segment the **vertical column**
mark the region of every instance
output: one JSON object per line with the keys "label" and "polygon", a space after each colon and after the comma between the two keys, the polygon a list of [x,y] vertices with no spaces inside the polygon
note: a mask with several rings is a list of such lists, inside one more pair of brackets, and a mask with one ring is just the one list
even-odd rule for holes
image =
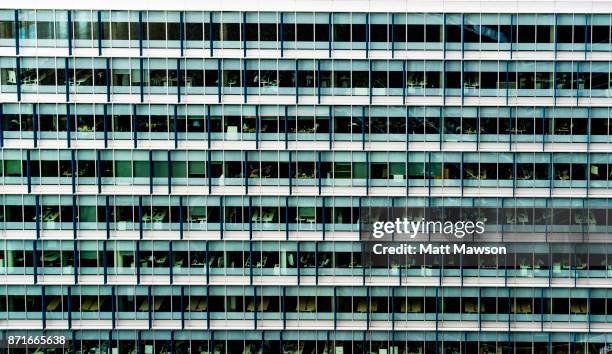
{"label": "vertical column", "polygon": [[142,56],[139,60],[139,64],[140,78],[139,82],[140,96],[140,101],[141,103],[144,102],[144,59]]}
{"label": "vertical column", "polygon": [[151,150],[149,150],[149,155],[148,153],[149,161],[148,171],[149,177],[149,194],[153,194],[154,183],[153,178],[154,171],[153,166],[153,151]]}
{"label": "vertical column", "polygon": [[209,151],[211,148],[211,109],[210,105],[207,105],[206,116],[206,121],[207,141],[207,147]]}
{"label": "vertical column", "polygon": [[110,238],[110,218],[111,214],[110,203],[110,196],[106,195],[108,196],[105,196],[105,221],[106,239],[109,240]]}
{"label": "vertical column", "polygon": [[27,187],[27,192],[29,195],[32,191],[31,172],[31,155],[30,150],[26,150],[26,167]]}
{"label": "vertical column", "polygon": [[[249,243],[252,244],[253,234],[253,220],[252,222],[253,212],[252,197],[249,196],[248,201],[248,208],[249,228]],[[251,266],[253,260],[251,258]]]}
{"label": "vertical column", "polygon": [[321,65],[321,61],[319,60],[317,60],[317,67],[316,78],[317,98],[317,103],[320,104],[321,104],[321,88],[320,77]]}
{"label": "vertical column", "polygon": [[581,71],[580,70],[580,63],[578,60],[576,63],[576,72],[575,87],[576,85],[575,92],[576,97],[575,104],[577,108],[579,105],[580,91],[579,80]]}
{"label": "vertical column", "polygon": [[296,249],[297,247],[296,256],[296,266],[297,274],[296,278],[298,287],[300,285],[301,275],[301,265],[300,258],[301,260],[300,251],[300,246],[301,244],[299,240],[297,240],[296,243]]}
{"label": "vertical column", "polygon": [[153,306],[153,302],[152,289],[150,284],[147,288],[147,296],[148,306],[147,310],[148,314],[148,329],[151,330],[152,328],[152,320]]}
{"label": "vertical column", "polygon": [[[213,13],[211,12],[209,12],[209,42],[210,56],[212,59],[214,51],[213,50],[213,33]],[[219,73],[219,77],[220,79],[220,75]]]}
{"label": "vertical column", "polygon": [[405,107],[405,112],[406,140],[406,151],[409,152],[410,144],[410,137],[411,131],[410,126],[409,111],[409,107]]}
{"label": "vertical column", "polygon": [[506,61],[505,70],[505,76],[504,74],[505,80],[505,104],[508,105],[509,105],[509,71],[510,61]]}
{"label": "vertical column", "polygon": [[168,149],[167,154],[167,174],[168,174],[167,178],[167,182],[168,194],[171,195],[172,191],[172,175],[173,171],[172,160],[172,151]]}
{"label": "vertical column", "polygon": [[[37,229],[37,240],[33,240],[32,242],[33,248],[33,283],[37,285],[38,279],[38,250],[37,252],[38,245],[39,233],[40,229]],[[40,217],[40,214],[38,212],[37,219],[37,223]]]}
{"label": "vertical column", "polygon": [[105,71],[104,76],[105,74],[106,94],[106,101],[109,102],[111,101],[111,79],[110,81],[111,75],[110,77],[111,71],[110,58],[106,58],[105,61]]}
{"label": "vertical column", "polygon": [[361,130],[362,150],[365,150],[365,143],[366,129],[369,125],[370,124],[367,125],[365,124],[368,117],[366,115],[366,108],[364,105],[362,108],[361,117],[362,115],[361,124]]}
{"label": "vertical column", "polygon": [[220,198],[220,239],[222,240],[224,236],[224,226],[225,222],[224,217],[225,217],[224,208],[224,198],[222,195]]}
{"label": "vertical column", "polygon": [[[139,55],[142,59],[143,55],[143,39],[144,35],[143,18],[143,12],[139,10],[138,15],[138,31],[139,51]],[[141,82],[142,80],[142,75],[141,77]]]}
{"label": "vertical column", "polygon": [[3,105],[4,104],[0,103],[0,148],[4,147],[4,122]]}
{"label": "vertical column", "polygon": [[176,66],[177,86],[177,103],[181,103],[181,87],[183,83],[182,84],[181,65],[181,60],[179,57],[176,62]]}
{"label": "vertical column", "polygon": [[299,60],[297,59],[295,59],[295,69],[294,76],[295,96],[295,103],[297,104],[299,101]]}
{"label": "vertical column", "polygon": [[[205,265],[206,281],[206,285],[210,284],[209,283],[210,268],[209,253],[209,243],[208,241],[204,241],[205,243]],[[207,306],[207,314],[209,310],[209,306]],[[209,300],[207,295],[207,304],[209,304],[208,300]],[[208,291],[208,287],[207,285],[207,289]]]}
{"label": "vertical column", "polygon": [[317,169],[318,189],[318,195],[321,195],[322,182],[321,163],[321,156],[322,152],[318,150],[317,155],[317,164],[316,169]]}
{"label": "vertical column", "polygon": [[76,151],[77,150],[71,149],[70,152],[71,161],[70,159],[71,175],[71,185],[73,193],[76,193],[76,179],[78,172],[76,165],[76,155],[75,157]]}
{"label": "vertical column", "polygon": [[131,121],[133,140],[133,148],[136,149],[138,140],[137,133],[137,107],[136,105],[132,105],[132,114]]}
{"label": "vertical column", "polygon": [[69,58],[65,58],[64,78],[65,82],[65,100],[67,103],[70,102],[70,65]]}
{"label": "vertical column", "polygon": [[368,88],[369,104],[372,104],[372,91],[373,85],[372,80],[373,62],[371,61],[369,61],[368,70]]}
{"label": "vertical column", "polygon": [[334,142],[334,128],[333,123],[334,125],[334,110],[332,106],[328,106],[327,109],[327,123],[329,126],[329,130],[327,133],[327,139],[329,146],[329,150],[331,150]]}
{"label": "vertical column", "polygon": [[[326,217],[326,198],[324,197],[322,197],[322,240],[325,240],[326,238],[326,226],[327,222]],[[318,283],[318,276],[317,278],[317,285]]]}
{"label": "vertical column", "polygon": [[395,13],[392,13],[391,16],[390,36],[391,44],[391,57],[392,59],[395,58]]}
{"label": "vertical column", "polygon": [[590,194],[590,154],[591,132],[591,123],[592,125],[591,118],[591,107],[590,107],[588,108],[587,109],[587,137],[586,148],[587,158],[586,189],[586,198],[589,198]]}
{"label": "vertical column", "polygon": [[477,152],[479,150],[480,142],[481,129],[480,120],[481,119],[480,114],[480,106],[477,106],[476,109],[476,120],[477,118],[476,125],[476,148]]}
{"label": "vertical column", "polygon": [[461,197],[465,196],[464,195],[464,172],[463,174],[464,168],[464,153],[465,152],[461,151],[460,172],[460,181],[461,193]]}
{"label": "vertical column", "polygon": [[407,89],[406,91],[407,81],[407,75],[406,64],[406,60],[403,60],[402,63],[402,104],[406,104],[406,97]]}
{"label": "vertical column", "polygon": [[285,205],[284,209],[285,223],[285,240],[288,241],[289,239],[289,197],[285,197]]}
{"label": "vertical column", "polygon": [[280,56],[282,59],[284,56],[284,13],[280,11],[279,17],[280,15],[279,22],[279,26],[278,30],[279,36]]}
{"label": "vertical column", "polygon": [[[395,315],[396,311],[395,306],[395,292],[396,288],[395,287],[391,287],[391,297],[392,301],[390,301],[390,317],[391,327],[392,325],[391,331],[394,332],[395,330]],[[400,280],[400,287],[401,285],[401,272],[402,268],[400,265],[399,269],[400,277],[399,282]],[[392,347],[396,347],[395,337],[393,337]],[[392,354],[398,354],[394,351],[392,351]]]}
{"label": "vertical column", "polygon": [[247,48],[246,29],[246,12],[243,12],[242,14],[241,33],[243,49],[243,57],[246,58],[247,56]]}
{"label": "vertical column", "polygon": [[554,15],[553,36],[553,39],[552,37],[553,42],[554,58],[555,61],[557,59],[558,41],[557,31],[558,27],[558,14],[556,13]]}
{"label": "vertical column", "polygon": [[15,55],[19,57],[20,51],[20,27],[19,14],[19,10],[15,9],[14,12],[14,24],[15,44]]}
{"label": "vertical column", "polygon": [[[139,239],[142,240],[143,238],[143,198],[144,197],[140,196],[138,198],[138,213],[139,233]],[[137,267],[139,267],[139,264],[137,264]]]}
{"label": "vertical column", "polygon": [[180,56],[183,57],[184,55],[184,51],[185,31],[185,25],[184,16],[185,12],[181,11],[179,15],[179,30],[180,50]]}
{"label": "vertical column", "polygon": [[[73,232],[75,238],[73,242],[73,246],[74,278],[74,283],[78,285],[79,273],[79,261],[78,242],[76,239],[76,228]],[[75,220],[72,224],[76,224],[76,206],[77,205],[73,204],[73,220]],[[76,202],[76,197],[72,197],[74,198],[73,202]]]}
{"label": "vertical column", "polygon": [[256,118],[255,131],[256,138],[255,140],[256,150],[259,150],[259,140],[260,126],[259,105],[255,106],[255,120]]}
{"label": "vertical column", "polygon": [[35,102],[32,107],[33,111],[32,116],[33,129],[32,127],[33,133],[33,147],[36,148],[38,147],[38,131],[39,129],[38,124],[38,120],[37,105]]}
{"label": "vertical column", "polygon": [[104,268],[103,275],[103,284],[106,285],[108,284],[108,263],[107,246],[107,242],[105,239],[103,242],[102,240],[103,247],[103,251],[102,249],[103,255],[103,270]]}
{"label": "vertical column", "polygon": [[284,109],[284,131],[285,149],[288,149],[288,106],[285,106]]}
{"label": "vertical column", "polygon": [[243,176],[243,181],[245,189],[245,194],[248,195],[249,191],[249,184],[248,165],[248,161],[249,163],[248,156],[248,151],[244,151]]}
{"label": "vertical column", "polygon": [[365,58],[367,59],[369,56],[370,33],[369,17],[369,13],[366,13],[365,26]]}
{"label": "vertical column", "polygon": [[20,102],[21,100],[21,69],[20,58],[18,55],[15,59],[16,69],[16,87],[17,101]]}
{"label": "vertical column", "polygon": [[101,12],[99,9],[97,12],[97,34],[98,54],[100,56],[102,56],[102,41],[104,33],[103,31],[102,20]]}
{"label": "vertical column", "polygon": [[241,82],[243,91],[243,95],[244,103],[247,103],[248,98],[248,89],[247,91],[248,83],[246,78],[247,76],[247,62],[246,58],[241,60],[242,64],[242,75]]}
{"label": "vertical column", "polygon": [[137,285],[140,285],[140,240],[136,240],[136,258],[135,264],[136,270],[136,281]]}
{"label": "vertical column", "polygon": [[101,157],[102,152],[100,150],[96,150],[96,179],[98,183],[98,194],[102,194],[102,155]]}
{"label": "vertical column", "polygon": [[[206,329],[210,331],[210,307],[206,305]],[[208,281],[207,279],[206,294],[206,303],[209,304],[210,302],[210,288],[208,285]],[[213,344],[211,347],[214,348],[214,336],[214,332],[211,331],[211,341]],[[208,276],[208,271],[207,273],[207,278]]]}
{"label": "vertical column", "polygon": [[333,32],[333,19],[331,11],[328,15],[328,25],[329,29],[328,34],[328,58],[331,58],[332,56],[332,52]]}
{"label": "vertical column", "polygon": [[292,195],[292,176],[293,172],[292,163],[292,152],[290,151],[288,151],[288,179],[289,195]]}
{"label": "vertical column", "polygon": [[178,109],[177,105],[174,105],[173,110],[173,126],[174,144],[174,148],[177,149],[178,149],[178,116],[177,118]]}
{"label": "vertical column", "polygon": [[73,27],[72,14],[72,10],[67,10],[67,26],[68,32],[67,30],[68,38],[68,55],[72,57],[73,51]]}
{"label": "vertical column", "polygon": [[[218,103],[221,103],[222,89],[222,82],[223,76],[221,60],[223,59],[217,59],[217,75],[218,77],[217,82],[217,86],[218,92],[217,90],[218,99]],[[211,48],[211,52],[212,54],[212,50]]]}
{"label": "vertical column", "polygon": [[111,286],[111,329],[115,329],[117,325],[117,317],[115,313],[117,310],[117,298],[116,294],[115,285]]}
{"label": "vertical column", "polygon": [[108,105],[104,104],[103,109],[103,125],[104,133],[103,131],[104,141],[104,148],[108,148],[108,132],[109,128],[108,123],[108,115],[107,106]]}
{"label": "vertical column", "polygon": [[370,166],[369,151],[365,151],[366,163],[366,176],[365,193],[367,197],[369,194],[370,173]]}
{"label": "vertical column", "polygon": [[[72,288],[71,286],[67,286],[67,316],[68,328],[71,329],[72,327]],[[73,330],[72,335],[72,353],[74,354],[75,352],[75,335]]]}
{"label": "vertical column", "polygon": [[209,195],[212,194],[212,183],[211,164],[211,149],[207,150],[206,170],[206,174],[208,183],[208,193]]}
{"label": "vertical column", "polygon": [[[181,309],[186,309],[185,308],[186,303],[185,300],[185,290],[184,286],[181,286],[180,289],[180,303]],[[181,329],[185,329],[185,312],[186,311],[182,310],[180,314],[181,316]],[[173,349],[171,353],[174,353],[174,349]],[[207,306],[208,308],[208,304],[207,302]]]}
{"label": "vertical column", "polygon": [[184,224],[183,224],[185,219],[183,201],[183,196],[179,196],[179,236],[180,240],[182,240],[184,235]]}
{"label": "vertical column", "polygon": [[442,151],[444,136],[444,127],[445,121],[444,123],[445,111],[444,104],[439,110],[438,122],[439,124],[439,150]]}
{"label": "vertical column", "polygon": [[66,144],[67,148],[71,148],[71,138],[72,122],[71,109],[71,105],[70,103],[66,103]]}

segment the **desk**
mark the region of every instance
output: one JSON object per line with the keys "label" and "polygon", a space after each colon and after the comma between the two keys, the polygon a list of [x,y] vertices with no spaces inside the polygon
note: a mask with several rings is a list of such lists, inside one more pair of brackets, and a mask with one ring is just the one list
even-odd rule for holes
{"label": "desk", "polygon": [[306,312],[307,305],[308,301],[306,298],[298,298],[298,303],[296,307],[296,312]]}
{"label": "desk", "polygon": [[309,297],[305,307],[305,311],[308,312],[313,312],[316,310],[316,306],[315,299],[314,297]]}
{"label": "desk", "polygon": [[466,302],[464,308],[464,312],[467,313],[477,313],[477,307],[476,303],[472,302]]}
{"label": "desk", "polygon": [[298,223],[307,222],[311,224],[315,224],[315,208],[307,207],[303,208],[299,208],[298,213],[297,219]]}
{"label": "desk", "polygon": [[93,298],[93,300],[90,304],[88,310],[94,312],[100,311],[99,310],[100,306],[105,302],[105,299],[104,298],[100,298],[99,301],[97,298]]}
{"label": "desk", "polygon": [[516,304],[512,304],[512,313],[524,314],[528,314],[532,312],[531,309],[531,303],[520,303]]}
{"label": "desk", "polygon": [[167,256],[163,256],[159,258],[155,258],[154,260],[155,264],[159,265],[163,265],[166,261],[167,260]]}
{"label": "desk", "polygon": [[166,210],[161,210],[159,211],[158,211],[153,215],[152,220],[155,222],[162,222],[166,216],[167,212]]}
{"label": "desk", "polygon": [[208,220],[207,219],[206,215],[191,215],[189,219],[189,222],[192,223],[204,223]]}
{"label": "desk", "polygon": [[586,303],[579,304],[573,303],[570,308],[570,312],[573,314],[586,314],[587,312],[587,307]]}
{"label": "desk", "polygon": [[81,310],[88,311],[90,311],[90,306],[91,308],[93,301],[94,303],[94,298],[92,297],[85,297],[82,303],[81,304]]}
{"label": "desk", "polygon": [[50,263],[56,261],[60,258],[60,252],[58,251],[47,251],[44,253],[43,260],[44,262],[48,262]]}
{"label": "desk", "polygon": [[[59,211],[54,210],[55,209],[48,209],[44,209],[41,216],[40,217],[41,220],[46,222],[55,221],[59,216]],[[36,221],[36,215],[32,220]]]}
{"label": "desk", "polygon": [[[267,297],[262,298],[258,297],[256,301],[257,308],[256,306],[257,311],[263,312],[267,311],[268,307],[269,307],[270,299],[271,298]],[[247,311],[254,311],[256,305],[252,302],[247,305]]]}
{"label": "desk", "polygon": [[47,304],[46,311],[51,312],[55,311],[60,304],[61,302],[61,297],[57,297]]}
{"label": "desk", "polygon": [[577,214],[574,216],[574,220],[576,224],[581,225],[596,225],[596,221],[593,215],[589,213],[587,216],[581,214]]}
{"label": "desk", "polygon": [[203,297],[191,297],[190,300],[189,306],[189,310],[192,312],[198,312],[205,311],[206,309],[206,305],[205,298]]}
{"label": "desk", "polygon": [[270,223],[273,221],[274,217],[276,214],[276,209],[272,209],[272,210],[267,211],[263,216],[261,220],[265,223]]}
{"label": "desk", "polygon": [[255,267],[258,268],[264,268],[266,266],[267,260],[267,256],[263,256],[261,260],[256,263]]}
{"label": "desk", "polygon": [[143,300],[143,301],[138,308],[138,311],[143,312],[148,311],[149,309],[148,301],[147,299]]}

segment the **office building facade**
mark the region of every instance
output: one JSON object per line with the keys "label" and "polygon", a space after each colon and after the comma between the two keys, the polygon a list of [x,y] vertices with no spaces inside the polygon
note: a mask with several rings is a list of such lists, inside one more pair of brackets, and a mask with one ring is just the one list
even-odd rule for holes
{"label": "office building facade", "polygon": [[[498,1],[248,1],[46,2],[9,0],[0,3],[0,243],[0,329],[4,336],[33,336],[27,349],[5,344],[4,353],[113,353],[283,354],[544,353],[607,353],[612,347],[612,248],[607,237],[612,228],[611,81],[612,2]],[[364,263],[360,238],[364,209],[390,206],[415,220],[442,209],[441,219],[476,218],[487,222],[488,240],[513,245],[508,255],[421,255],[404,264],[370,265]],[[54,343],[42,346],[40,336],[52,336]]]}

